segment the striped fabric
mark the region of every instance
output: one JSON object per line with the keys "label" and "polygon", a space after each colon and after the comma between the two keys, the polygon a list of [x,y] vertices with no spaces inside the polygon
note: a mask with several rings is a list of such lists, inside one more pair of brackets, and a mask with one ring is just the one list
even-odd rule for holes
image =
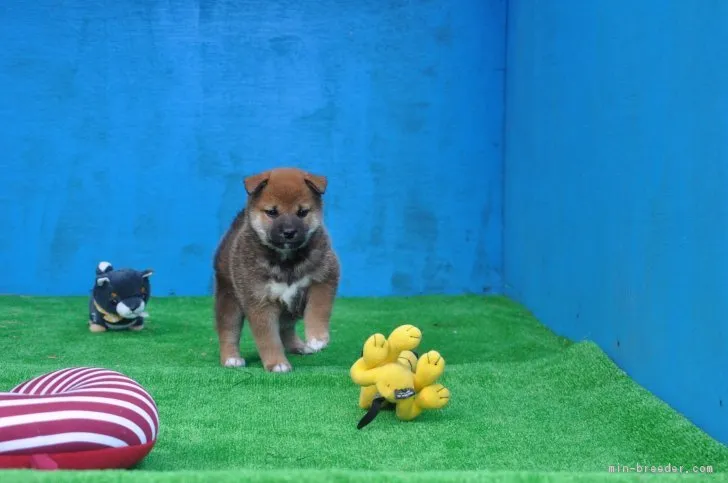
{"label": "striped fabric", "polygon": [[153,399],[137,382],[118,372],[101,368],[80,367],[60,370],[40,376],[19,385],[7,393],[0,393],[0,455],[21,455],[77,452],[113,448],[121,448],[155,443],[159,428],[157,407]]}

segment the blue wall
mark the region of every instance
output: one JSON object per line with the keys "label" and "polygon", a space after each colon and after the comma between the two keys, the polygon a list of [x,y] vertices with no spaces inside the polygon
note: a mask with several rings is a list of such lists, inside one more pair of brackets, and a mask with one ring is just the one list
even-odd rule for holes
{"label": "blue wall", "polygon": [[728,443],[728,299],[725,295],[728,266],[728,69],[726,60],[728,1],[670,2],[668,9],[663,0],[616,1],[514,0],[509,3],[507,50],[504,236],[504,274],[507,292],[527,305],[538,318],[558,332],[574,339],[590,338],[598,342],[628,374],[715,437]]}
{"label": "blue wall", "polygon": [[211,254],[227,225],[244,200],[242,177],[278,164],[300,166],[329,176],[328,222],[343,263],[342,295],[480,292],[500,289],[502,172],[501,168],[505,19],[505,0],[381,1],[131,1],[71,2],[4,0],[0,8],[0,173],[0,268],[0,293],[87,294],[97,261],[155,269],[156,294],[194,295],[211,293]]}

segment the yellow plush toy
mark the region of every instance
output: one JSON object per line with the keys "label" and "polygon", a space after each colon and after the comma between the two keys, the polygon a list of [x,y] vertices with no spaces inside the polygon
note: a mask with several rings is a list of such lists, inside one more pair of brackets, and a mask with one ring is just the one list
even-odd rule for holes
{"label": "yellow plush toy", "polygon": [[409,421],[414,419],[427,409],[440,409],[448,403],[450,396],[449,390],[435,381],[443,374],[445,367],[445,360],[437,351],[431,350],[418,358],[414,351],[420,343],[422,336],[420,329],[411,325],[403,325],[396,328],[388,338],[379,333],[375,334],[368,338],[364,345],[362,355],[351,367],[350,374],[353,381],[361,387],[359,401],[360,408],[369,410],[356,427],[360,430],[374,419],[384,404],[388,403],[395,406],[395,413],[399,419]]}

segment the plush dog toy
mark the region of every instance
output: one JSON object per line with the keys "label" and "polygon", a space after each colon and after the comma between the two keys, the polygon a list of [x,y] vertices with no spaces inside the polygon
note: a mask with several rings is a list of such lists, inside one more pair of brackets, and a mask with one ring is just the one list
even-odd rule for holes
{"label": "plush dog toy", "polygon": [[372,421],[381,409],[388,404],[394,406],[397,417],[402,420],[409,421],[414,419],[427,409],[440,409],[448,403],[450,396],[449,390],[435,381],[443,374],[445,367],[445,359],[436,351],[432,350],[419,357],[414,351],[420,343],[422,335],[419,329],[411,325],[402,325],[394,330],[387,339],[380,332],[368,338],[364,345],[361,357],[351,367],[350,376],[357,385],[361,386],[359,401],[360,408],[369,409],[356,428],[361,429]]}
{"label": "plush dog toy", "polygon": [[151,293],[149,278],[153,272],[149,269],[141,271],[130,269],[121,269],[115,270],[109,262],[100,262],[96,269],[96,277],[89,303],[89,327],[91,332],[103,332],[107,330],[121,330],[128,329],[138,331],[143,329],[145,318],[149,315],[145,312]]}

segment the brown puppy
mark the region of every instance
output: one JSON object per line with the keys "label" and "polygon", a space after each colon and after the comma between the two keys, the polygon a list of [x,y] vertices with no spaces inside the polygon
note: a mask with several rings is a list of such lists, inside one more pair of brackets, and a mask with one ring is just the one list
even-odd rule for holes
{"label": "brown puppy", "polygon": [[[329,323],[340,275],[339,261],[331,246],[330,239],[323,223],[323,195],[327,186],[327,178],[292,168],[280,168],[248,177],[244,181],[248,197],[246,207],[239,212],[221,241],[214,258],[215,284],[215,317],[219,340],[221,365],[228,367],[239,367],[246,364],[238,351],[244,318],[249,321],[254,340],[265,369],[272,372],[289,372],[292,368],[284,352],[308,354],[322,350],[329,343]],[[306,342],[300,340],[295,330],[296,322],[302,318],[304,322]]]}

